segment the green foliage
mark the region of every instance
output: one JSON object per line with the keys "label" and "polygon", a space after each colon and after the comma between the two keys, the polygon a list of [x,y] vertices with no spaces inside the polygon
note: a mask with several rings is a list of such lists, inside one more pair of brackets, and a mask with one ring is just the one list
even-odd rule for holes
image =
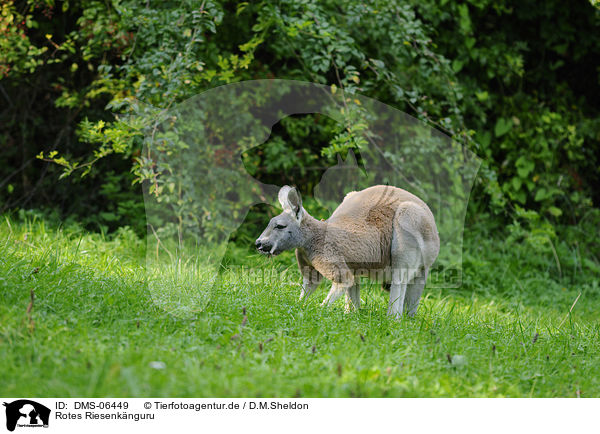
{"label": "green foliage", "polygon": [[[270,1],[234,3],[198,0],[141,2],[130,0],[60,2],[52,0],[5,1],[0,10],[0,94],[10,103],[0,111],[0,140],[3,168],[0,192],[5,209],[28,204],[61,204],[62,211],[78,213],[85,220],[113,228],[125,222],[141,228],[142,215],[121,214],[113,196],[105,196],[96,186],[106,184],[105,173],[112,172],[111,184],[125,192],[133,181],[143,179],[139,153],[143,143],[144,120],[214,86],[258,78],[287,78],[331,84],[331,90],[352,98],[352,93],[360,93],[402,109],[465,144],[485,160],[473,198],[478,201],[478,212],[488,211],[505,220],[519,219],[531,228],[542,221],[576,223],[600,197],[595,187],[600,181],[598,148],[599,108],[596,96],[600,90],[597,67],[600,48],[600,11],[586,1],[565,4],[558,0],[543,3],[483,0],[399,2]],[[307,129],[307,120],[288,120],[281,131],[274,131],[268,146],[248,153],[245,158],[272,174],[290,167],[300,168],[296,184],[314,185],[316,174],[302,169],[316,163],[333,164],[337,154],[345,155],[348,149],[360,150],[358,123],[348,129],[333,122]],[[95,189],[85,204],[65,206],[65,198]],[[71,184],[54,184],[58,172],[78,180]],[[130,188],[128,201],[140,201],[139,190]],[[34,184],[31,179],[43,169],[44,179]],[[34,157],[59,164],[51,167]]]}
{"label": "green foliage", "polygon": [[[600,121],[597,101],[589,96],[600,89],[600,82],[595,65],[600,47],[600,39],[595,37],[580,39],[581,31],[597,33],[600,16],[587,2],[572,3],[565,9],[562,2],[546,2],[544,8],[531,1],[522,2],[473,0],[462,2],[420,2],[417,7],[427,22],[433,24],[438,51],[453,59],[453,67],[462,86],[461,110],[470,128],[477,132],[474,137],[479,155],[486,158],[482,169],[484,188],[496,212],[507,207],[517,211],[514,215],[527,219],[532,223],[541,217],[550,221],[577,222],[598,198],[592,186],[600,180],[598,146]],[[535,212],[521,213],[522,208]]]}

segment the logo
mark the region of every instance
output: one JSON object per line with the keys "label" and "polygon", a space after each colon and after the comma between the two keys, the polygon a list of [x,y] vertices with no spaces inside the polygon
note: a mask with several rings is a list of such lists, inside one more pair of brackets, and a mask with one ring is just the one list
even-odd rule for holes
{"label": "logo", "polygon": [[[391,186],[410,192],[430,208],[441,242],[434,269],[427,260],[427,276],[409,275],[411,284],[421,288],[426,276],[430,287],[459,287],[462,282],[462,242],[465,216],[470,194],[481,160],[456,140],[390,106],[355,93],[350,95],[325,85],[289,80],[255,80],[236,83],[211,89],[165,110],[141,105],[139,113],[131,118],[132,126],[145,134],[144,147],[139,159],[148,228],[146,263],[149,291],[155,303],[173,315],[193,317],[208,305],[216,288],[230,240],[245,222],[259,234],[251,219],[267,215],[266,209],[250,211],[258,204],[268,204],[278,208],[282,185],[303,182],[306,202],[328,219],[348,195],[375,186],[390,186],[371,201],[379,211],[366,211],[360,224],[371,234],[377,234],[393,217],[389,203],[399,200]],[[289,116],[313,114],[309,124],[321,125],[331,138],[323,143],[328,158],[317,159],[317,147],[306,147],[298,154],[295,146],[284,144],[297,128],[306,129]],[[299,240],[287,237],[261,245],[264,254],[292,250]],[[327,231],[328,236],[341,237],[331,225]],[[306,141],[325,139],[306,132]],[[355,249],[359,262],[363,263],[362,250]],[[409,268],[425,271],[425,267],[412,264]],[[376,243],[385,253],[391,250],[380,243]]]}
{"label": "logo", "polygon": [[43,405],[31,400],[24,399],[2,404],[6,407],[6,426],[9,431],[14,431],[16,427],[28,427],[32,428],[39,427],[48,427],[50,414],[51,410]]}

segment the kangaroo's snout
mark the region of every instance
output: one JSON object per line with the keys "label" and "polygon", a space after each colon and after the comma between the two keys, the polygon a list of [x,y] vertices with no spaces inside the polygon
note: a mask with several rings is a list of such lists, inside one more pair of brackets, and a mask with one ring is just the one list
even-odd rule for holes
{"label": "kangaroo's snout", "polygon": [[257,249],[258,250],[262,253],[268,253],[271,251],[272,247],[272,245],[270,243],[261,241],[261,239],[260,238],[255,241],[255,245]]}

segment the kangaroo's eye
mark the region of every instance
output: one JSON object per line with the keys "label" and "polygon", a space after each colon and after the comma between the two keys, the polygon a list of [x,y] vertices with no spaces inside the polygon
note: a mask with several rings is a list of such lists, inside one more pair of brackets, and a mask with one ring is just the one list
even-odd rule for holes
{"label": "kangaroo's eye", "polygon": [[283,229],[287,227],[287,225],[276,224],[276,229]]}

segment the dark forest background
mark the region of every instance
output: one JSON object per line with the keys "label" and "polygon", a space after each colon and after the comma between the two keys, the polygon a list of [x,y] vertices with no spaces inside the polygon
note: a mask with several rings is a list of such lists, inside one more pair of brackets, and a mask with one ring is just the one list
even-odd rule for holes
{"label": "dark forest background", "polygon": [[[244,80],[278,78],[316,82],[369,96],[406,112],[465,144],[484,160],[470,202],[468,222],[556,237],[566,233],[597,249],[600,194],[600,10],[589,1],[477,0],[445,1],[266,1],[260,2],[91,0],[69,1],[39,0],[3,1],[0,7],[0,213],[43,214],[46,218],[73,219],[91,230],[110,231],[125,225],[145,234],[144,208],[137,170],[143,136],[133,123],[123,121],[123,115],[139,112],[139,102],[165,108],[213,87]],[[322,117],[308,115],[287,118],[274,128],[270,142],[243,156],[254,167],[259,167],[256,177],[269,180],[281,173],[293,173],[293,179],[281,180],[299,185],[309,195],[319,173],[288,169],[335,164],[337,155],[357,145],[344,141],[336,124]]]}

